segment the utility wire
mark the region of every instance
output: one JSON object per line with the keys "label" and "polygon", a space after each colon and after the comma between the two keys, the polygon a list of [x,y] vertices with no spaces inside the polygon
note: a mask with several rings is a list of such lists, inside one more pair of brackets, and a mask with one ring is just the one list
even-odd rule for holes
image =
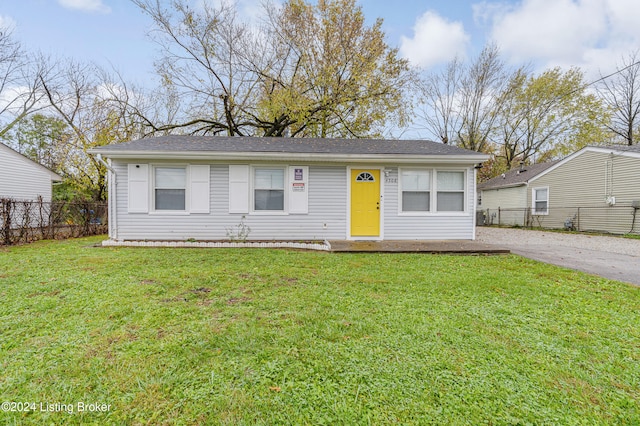
{"label": "utility wire", "polygon": [[558,96],[559,99],[569,96],[577,92],[585,89],[588,87],[605,80],[623,72],[624,71],[635,66],[640,65],[640,60],[633,63],[615,71],[605,76],[600,77],[600,78],[585,84],[581,87],[575,89],[562,95]]}

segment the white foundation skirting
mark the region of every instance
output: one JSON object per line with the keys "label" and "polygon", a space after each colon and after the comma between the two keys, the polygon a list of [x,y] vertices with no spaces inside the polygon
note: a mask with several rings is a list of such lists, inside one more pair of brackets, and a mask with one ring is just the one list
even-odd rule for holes
{"label": "white foundation skirting", "polygon": [[159,247],[182,248],[287,248],[311,250],[326,251],[331,251],[331,244],[326,240],[322,243],[275,242],[206,242],[184,241],[126,241],[106,240],[102,242],[102,246],[107,247]]}

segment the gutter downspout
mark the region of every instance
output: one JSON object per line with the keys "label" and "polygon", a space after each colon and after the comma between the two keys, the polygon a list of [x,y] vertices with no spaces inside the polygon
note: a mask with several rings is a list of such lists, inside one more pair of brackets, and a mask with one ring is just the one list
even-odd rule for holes
{"label": "gutter downspout", "polygon": [[108,197],[108,204],[109,238],[112,240],[117,240],[117,218],[116,209],[113,200],[115,200],[115,193],[117,189],[117,183],[116,172],[111,165],[111,160],[109,159],[106,163],[100,154],[96,154],[96,159],[107,168],[108,172],[107,178],[109,199]]}
{"label": "gutter downspout", "polygon": [[477,191],[477,171],[476,167],[473,167],[473,189],[474,187],[473,196],[473,203],[474,207],[472,215],[473,216],[472,223],[472,230],[473,228],[472,236],[472,240],[476,240],[476,230],[477,222],[476,218],[477,218],[478,207],[477,202],[478,198]]}

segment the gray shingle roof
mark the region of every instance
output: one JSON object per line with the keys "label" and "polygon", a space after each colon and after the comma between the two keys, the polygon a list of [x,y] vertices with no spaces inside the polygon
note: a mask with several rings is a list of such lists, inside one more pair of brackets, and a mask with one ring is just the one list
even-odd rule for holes
{"label": "gray shingle roof", "polygon": [[623,152],[633,152],[640,153],[640,144],[630,145],[616,145],[596,146],[593,147],[597,148],[602,148],[611,149]]}
{"label": "gray shingle roof", "polygon": [[524,185],[530,180],[544,172],[548,169],[561,161],[567,161],[577,155],[586,150],[591,150],[595,149],[599,150],[603,149],[622,152],[640,153],[640,144],[634,145],[600,145],[588,146],[577,152],[561,160],[557,160],[545,163],[530,165],[525,167],[526,171],[522,172],[517,169],[512,170],[501,176],[496,177],[478,185],[476,189],[483,190],[494,189]]}
{"label": "gray shingle roof", "polygon": [[111,152],[200,152],[261,153],[332,154],[368,154],[381,155],[388,154],[411,155],[473,155],[484,156],[485,154],[427,140],[396,140],[296,138],[236,137],[208,136],[171,135],[141,139],[123,143],[108,145],[92,149],[91,153],[101,153],[107,155]]}
{"label": "gray shingle roof", "polygon": [[519,168],[511,170],[500,176],[498,176],[478,185],[477,190],[485,190],[524,185],[531,179],[558,163],[561,160],[551,161],[551,162],[529,165],[524,167],[525,170],[521,172]]}

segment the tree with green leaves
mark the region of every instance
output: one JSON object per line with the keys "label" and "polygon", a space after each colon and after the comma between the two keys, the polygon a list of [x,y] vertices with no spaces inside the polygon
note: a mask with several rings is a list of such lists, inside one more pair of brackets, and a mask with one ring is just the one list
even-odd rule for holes
{"label": "tree with green leaves", "polygon": [[206,1],[194,11],[186,0],[176,0],[168,7],[158,0],[133,0],[154,21],[156,29],[152,34],[161,49],[158,71],[165,85],[177,93],[182,101],[182,113],[171,123],[157,123],[142,114],[138,114],[150,133],[180,131],[195,134],[212,134],[266,136],[362,137],[380,134],[383,128],[391,123],[404,123],[409,107],[403,93],[413,80],[413,75],[406,60],[399,58],[397,49],[392,49],[385,42],[381,19],[370,26],[366,25],[362,9],[352,0],[319,0],[315,5],[301,0],[288,0],[280,7],[267,3],[263,4],[266,20],[262,27],[251,26],[240,19],[235,6],[225,2],[218,6]]}
{"label": "tree with green leaves", "polygon": [[280,11],[269,15],[269,41],[282,44],[280,53],[272,56],[273,60],[268,68],[262,68],[260,111],[265,118],[273,117],[272,123],[278,122],[282,116],[291,124],[276,131],[280,134],[287,128],[292,136],[329,137],[356,137],[380,134],[382,129],[391,122],[401,126],[406,121],[408,109],[404,91],[415,80],[407,61],[398,57],[398,51],[385,44],[381,18],[372,25],[367,27],[361,7],[353,0],[319,0],[315,6],[302,0],[289,0]]}
{"label": "tree with green leaves", "polygon": [[3,137],[12,148],[29,158],[41,164],[55,172],[64,175],[66,171],[65,165],[69,152],[71,135],[68,127],[62,119],[45,115],[41,113],[36,113],[19,121],[12,130]]}
{"label": "tree with green leaves", "polygon": [[603,124],[607,118],[607,112],[599,98],[594,94],[587,91],[582,72],[576,67],[563,72],[559,67],[547,70],[536,76],[523,72],[516,73],[509,82],[503,106],[498,118],[495,139],[499,149],[498,156],[504,159],[507,167],[512,168],[521,162],[542,161],[561,156],[577,150],[588,144],[600,144],[609,139]]}
{"label": "tree with green leaves", "polygon": [[63,174],[78,196],[87,199],[102,201],[106,199],[106,167],[97,159],[86,152],[91,148],[130,140],[141,135],[137,128],[114,99],[114,93],[124,96],[121,90],[116,89],[111,77],[97,66],[68,61],[58,64],[51,78],[41,81],[42,87],[48,101],[50,109],[56,118],[65,124],[69,132],[68,143],[65,149],[65,158]]}

